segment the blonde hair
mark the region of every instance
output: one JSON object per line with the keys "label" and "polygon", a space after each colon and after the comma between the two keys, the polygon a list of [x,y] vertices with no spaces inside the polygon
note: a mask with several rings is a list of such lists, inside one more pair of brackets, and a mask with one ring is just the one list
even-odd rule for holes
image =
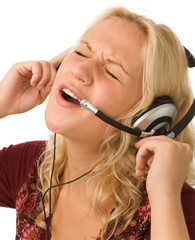
{"label": "blonde hair", "polygon": [[[155,23],[151,20],[145,17],[129,11],[122,7],[116,7],[108,10],[99,16],[90,26],[87,31],[88,31],[97,23],[106,19],[113,18],[119,19],[133,23],[144,32],[146,37],[144,40],[142,51],[143,67],[142,99],[119,121],[126,125],[131,125],[131,121],[136,114],[144,111],[151,104],[155,97],[165,95],[169,95],[173,100],[178,110],[178,114],[174,124],[180,120],[187,111],[193,99],[192,91],[189,83],[189,79],[187,67],[187,61],[183,47],[177,37],[167,26]],[[93,189],[93,194],[95,197],[95,204],[94,209],[96,214],[100,215],[104,222],[101,234],[101,240],[105,233],[110,222],[114,220],[114,227],[112,233],[114,232],[121,217],[126,221],[122,231],[127,227],[139,207],[142,200],[142,191],[145,187],[145,177],[139,178],[135,176],[135,148],[130,146],[131,136],[121,131],[116,131],[103,142],[102,149],[105,149],[100,159],[94,168],[92,172],[88,175],[86,187],[90,195],[90,189]],[[41,186],[41,190],[43,193],[49,188],[52,162],[53,156],[53,134],[47,144],[44,155],[44,159],[39,169],[39,175]],[[53,178],[53,184],[58,184],[61,176],[64,170],[67,156],[66,151],[66,144],[63,136],[57,135],[57,142],[56,160]],[[195,144],[192,127],[190,123],[185,129],[175,140],[188,143],[194,151]],[[115,210],[108,216],[101,207],[102,203],[106,199],[113,199],[115,204]],[[53,210],[59,194],[59,189],[55,188],[52,192],[52,201],[51,205]],[[43,228],[45,228],[43,211],[37,218],[37,224]],[[194,181],[195,177],[189,173],[187,180],[189,184]],[[45,198],[47,216],[49,211],[48,202],[48,197]],[[111,235],[106,238],[109,239]]]}

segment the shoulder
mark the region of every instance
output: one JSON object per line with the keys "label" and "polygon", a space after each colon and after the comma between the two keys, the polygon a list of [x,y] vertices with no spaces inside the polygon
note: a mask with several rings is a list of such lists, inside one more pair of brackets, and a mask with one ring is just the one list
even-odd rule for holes
{"label": "shoulder", "polygon": [[29,141],[31,142],[26,142],[17,144],[15,145],[11,145],[7,148],[3,148],[0,154],[1,163],[5,165],[6,172],[11,174],[12,175],[10,176],[20,174],[17,176],[25,175],[30,169],[34,161],[36,161],[44,150],[46,145],[46,141]]}
{"label": "shoulder", "polygon": [[35,221],[37,216],[39,215],[42,209],[41,206],[42,194],[38,187],[37,164],[37,160],[45,148],[46,142],[44,141],[33,141],[35,142],[30,142],[22,144],[23,145],[18,148],[22,147],[26,151],[32,154],[31,159],[33,159],[30,169],[26,173],[27,175],[24,181],[17,194],[16,203],[16,210],[17,234],[16,232],[17,239],[21,238],[22,239],[30,239],[33,235],[34,239],[43,239],[45,238],[41,235],[45,233],[42,229],[37,226]]}
{"label": "shoulder", "polygon": [[36,155],[36,153],[40,153],[40,151],[44,149],[46,145],[46,141],[31,141],[27,142],[21,143],[15,145],[11,145],[7,148],[2,149],[5,151],[9,151],[11,153],[17,152],[19,153],[23,152],[24,153],[31,153]]}
{"label": "shoulder", "polygon": [[20,187],[26,180],[27,176],[31,175],[32,171],[37,172],[36,170],[37,166],[37,161],[44,150],[46,145],[46,142],[44,141],[31,141],[29,142],[21,143],[16,145],[10,146],[11,153],[12,157],[14,154],[15,156],[17,155],[18,162],[16,171],[21,177],[22,175],[20,184],[18,185],[19,189]]}
{"label": "shoulder", "polygon": [[37,155],[38,154],[44,149],[46,145],[46,141],[30,141],[28,142],[20,143],[15,145],[11,145],[8,147],[3,148],[0,152],[3,158],[7,158],[8,160],[12,158],[12,157],[16,157],[18,156],[22,157],[28,155],[32,156],[32,157]]}
{"label": "shoulder", "polygon": [[14,145],[10,145],[9,147],[3,148],[0,152],[0,190],[1,188],[0,205],[4,206],[15,207],[15,200],[19,190],[26,180],[28,175],[36,161],[44,150],[46,145],[46,141],[30,141],[32,142],[27,142]]}

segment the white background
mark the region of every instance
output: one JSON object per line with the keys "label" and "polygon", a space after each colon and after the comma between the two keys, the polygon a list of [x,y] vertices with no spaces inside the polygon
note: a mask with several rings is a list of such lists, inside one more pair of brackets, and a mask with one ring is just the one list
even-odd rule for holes
{"label": "white background", "polygon": [[[156,22],[165,24],[172,28],[178,36],[183,44],[195,55],[195,44],[194,19],[195,9],[194,0],[165,0],[161,1],[151,0],[122,0],[118,1],[106,0],[38,0],[7,0],[0,2],[0,78],[1,80],[10,67],[16,62],[30,60],[44,59],[48,60],[73,44],[82,33],[93,18],[102,10],[110,6],[117,5],[121,5],[152,18]],[[42,105],[27,113],[19,115],[11,116],[1,119],[0,128],[0,148],[16,143],[31,140],[48,139],[48,131],[44,122],[44,112],[45,104]],[[15,210],[0,208],[0,239],[10,240],[15,238]],[[195,69],[189,71],[190,72],[194,93],[195,91]]]}

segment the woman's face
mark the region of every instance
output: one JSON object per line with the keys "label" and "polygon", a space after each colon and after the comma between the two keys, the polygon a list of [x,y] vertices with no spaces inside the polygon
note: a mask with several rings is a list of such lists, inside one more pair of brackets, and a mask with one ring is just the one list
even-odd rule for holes
{"label": "woman's face", "polygon": [[141,97],[142,77],[141,49],[144,35],[140,29],[134,24],[120,19],[113,18],[100,22],[92,27],[78,43],[74,51],[67,56],[62,63],[55,79],[46,110],[45,117],[48,128],[54,132],[59,133],[68,138],[77,139],[87,138],[90,142],[94,138],[100,141],[102,140],[107,124],[102,121],[92,114],[75,103],[67,97],[66,93],[71,92],[79,99],[86,99],[103,112],[112,118],[116,119],[121,116],[131,108]]}

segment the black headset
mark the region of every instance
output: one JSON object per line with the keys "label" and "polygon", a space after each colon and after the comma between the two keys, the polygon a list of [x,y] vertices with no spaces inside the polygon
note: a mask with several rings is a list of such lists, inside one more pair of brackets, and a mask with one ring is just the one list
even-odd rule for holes
{"label": "black headset", "polygon": [[[171,129],[171,126],[177,114],[177,110],[171,97],[167,96],[161,96],[154,99],[153,103],[149,106],[147,110],[140,115],[133,119],[132,126],[130,127],[124,125],[110,118],[91,104],[88,100],[81,100],[80,105],[84,108],[92,113],[107,123],[121,130],[136,136],[142,138],[149,136],[160,135],[165,135],[172,139],[173,139],[179,135],[190,122],[193,118],[195,114],[195,98],[191,106],[183,118]],[[184,47],[185,52],[188,62],[188,67],[195,67],[195,59],[188,49]]]}

